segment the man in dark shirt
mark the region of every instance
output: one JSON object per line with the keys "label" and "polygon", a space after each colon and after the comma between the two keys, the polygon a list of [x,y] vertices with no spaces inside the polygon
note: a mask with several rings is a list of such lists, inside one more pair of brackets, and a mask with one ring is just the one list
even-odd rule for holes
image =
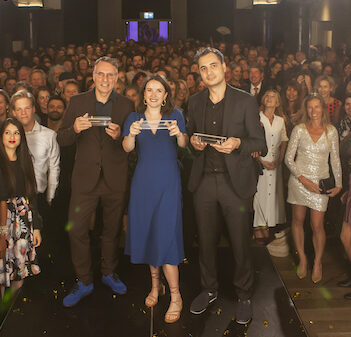
{"label": "man in dark shirt", "polygon": [[[233,282],[238,298],[235,320],[242,325],[251,321],[252,313],[251,301],[253,282],[253,271],[250,255],[249,235],[250,229],[250,213],[252,197],[256,191],[257,181],[257,173],[251,153],[260,151],[264,156],[267,151],[263,128],[260,124],[257,104],[255,98],[244,92],[227,85],[225,81],[225,71],[226,67],[223,56],[220,51],[212,48],[203,48],[198,51],[195,57],[198,64],[201,76],[208,89],[192,96],[189,100],[189,112],[188,133],[191,138],[191,144],[196,152],[188,187],[190,191],[194,193],[194,203],[199,235],[199,254],[202,291],[191,304],[190,311],[195,314],[200,314],[206,310],[207,306],[217,298],[218,283],[217,278],[216,247],[220,228],[217,217],[218,211],[222,211],[228,231],[235,263],[235,269]],[[196,132],[228,137],[226,141],[221,145],[201,143],[197,137],[192,134]]]}
{"label": "man in dark shirt", "polygon": [[[121,127],[129,113],[133,111],[133,103],[113,90],[118,77],[117,65],[112,58],[102,57],[96,61],[93,76],[95,86],[93,90],[80,94],[71,97],[63,122],[58,132],[57,138],[60,145],[65,147],[76,143],[76,154],[72,177],[72,187],[69,214],[69,236],[71,244],[72,261],[78,278],[78,282],[70,293],[64,298],[63,303],[67,307],[75,305],[84,297],[90,294],[93,290],[93,275],[91,263],[89,239],[89,221],[100,199],[102,204],[104,225],[101,237],[101,247],[102,261],[101,266],[102,282],[107,285],[116,293],[124,293],[128,290],[115,272],[118,262],[117,256],[118,250],[118,237],[126,198],[128,161],[126,154],[121,147]],[[87,116],[109,116],[112,120],[107,127],[92,125]]]}

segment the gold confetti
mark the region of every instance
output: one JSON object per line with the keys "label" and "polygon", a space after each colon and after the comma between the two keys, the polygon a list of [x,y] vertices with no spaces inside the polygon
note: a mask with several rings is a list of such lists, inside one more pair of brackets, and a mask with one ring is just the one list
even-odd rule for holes
{"label": "gold confetti", "polygon": [[183,263],[185,264],[189,264],[189,260],[186,258],[184,258]]}
{"label": "gold confetti", "polygon": [[311,324],[313,324],[315,323],[311,320],[310,319],[309,324],[313,325]]}
{"label": "gold confetti", "polygon": [[219,316],[221,314],[222,310],[221,308],[218,308],[216,312],[217,316]]}
{"label": "gold confetti", "polygon": [[228,329],[224,331],[223,335],[225,336],[229,334],[230,330]]}
{"label": "gold confetti", "polygon": [[23,299],[23,302],[27,302],[27,298],[25,296]]}
{"label": "gold confetti", "polygon": [[56,294],[59,292],[55,289],[53,289],[53,293]]}
{"label": "gold confetti", "polygon": [[48,256],[51,260],[51,254],[49,252]]}
{"label": "gold confetti", "polygon": [[116,294],[113,294],[112,298],[113,296],[113,299],[115,299],[117,298]]}
{"label": "gold confetti", "polygon": [[290,319],[289,322],[289,324],[292,324],[294,321],[294,319]]}
{"label": "gold confetti", "polygon": [[142,310],[143,314],[146,314],[146,311],[144,310]]}
{"label": "gold confetti", "polygon": [[44,329],[43,334],[47,334],[47,331],[45,330]]}
{"label": "gold confetti", "polygon": [[329,326],[329,329],[333,329],[334,327],[331,323]]}
{"label": "gold confetti", "polygon": [[263,323],[265,327],[268,327],[269,323],[266,319]]}
{"label": "gold confetti", "polygon": [[296,298],[300,296],[302,294],[299,292],[295,292],[293,296],[293,298]]}

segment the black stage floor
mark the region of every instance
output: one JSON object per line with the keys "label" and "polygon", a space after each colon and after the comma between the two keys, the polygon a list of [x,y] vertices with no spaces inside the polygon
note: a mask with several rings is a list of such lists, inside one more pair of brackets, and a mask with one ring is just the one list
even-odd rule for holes
{"label": "black stage floor", "polygon": [[[160,298],[159,303],[154,309],[152,322],[151,321],[151,310],[143,306],[144,298],[150,289],[150,279],[147,266],[131,265],[127,257],[123,256],[118,270],[121,278],[128,285],[128,293],[124,295],[113,295],[109,289],[103,286],[97,272],[94,292],[75,307],[69,309],[62,307],[62,299],[72,285],[73,273],[69,257],[69,250],[61,248],[55,252],[46,254],[43,259],[43,252],[49,248],[43,247],[41,260],[42,271],[41,275],[26,280],[23,288],[19,293],[3,322],[0,332],[0,337],[17,337],[21,336],[32,337],[46,336],[55,337],[146,337],[150,336],[189,337],[241,336],[256,337],[301,337],[306,335],[286,290],[272,263],[270,256],[264,247],[252,247],[256,273],[256,285],[253,300],[253,321],[247,326],[239,326],[234,319],[234,295],[231,283],[231,273],[232,260],[229,248],[219,248],[220,296],[203,315],[194,315],[189,312],[189,307],[192,300],[199,292],[199,272],[196,247],[187,262],[180,266],[181,288],[184,304],[181,318],[177,323],[167,324],[163,322],[163,317],[169,303],[169,293]],[[153,334],[149,331],[153,322]],[[98,263],[94,267],[98,271]]]}

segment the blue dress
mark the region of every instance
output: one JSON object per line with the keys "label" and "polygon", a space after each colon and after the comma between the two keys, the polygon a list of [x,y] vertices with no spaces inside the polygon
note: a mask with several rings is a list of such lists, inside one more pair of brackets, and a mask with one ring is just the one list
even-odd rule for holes
{"label": "blue dress", "polygon": [[[136,147],[138,154],[138,160],[131,185],[125,253],[131,256],[131,262],[137,264],[147,264],[157,267],[166,264],[177,265],[184,260],[184,254],[182,227],[182,207],[180,175],[177,158],[176,136],[170,137],[168,130],[157,130],[155,135],[149,130],[142,130],[140,134],[136,136]],[[162,116],[162,120],[176,120],[181,133],[185,133],[185,123],[182,113],[176,109],[171,114]],[[127,136],[132,123],[141,119],[146,119],[144,114],[132,112],[124,123],[122,137]]]}

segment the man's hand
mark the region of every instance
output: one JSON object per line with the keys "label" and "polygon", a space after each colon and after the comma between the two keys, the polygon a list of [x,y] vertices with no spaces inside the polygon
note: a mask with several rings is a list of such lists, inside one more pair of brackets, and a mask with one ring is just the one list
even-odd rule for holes
{"label": "man's hand", "polygon": [[190,142],[194,149],[199,151],[203,151],[207,145],[207,143],[200,142],[198,139],[198,137],[193,135],[192,137],[191,135]]}
{"label": "man's hand", "polygon": [[253,158],[258,158],[261,154],[261,152],[252,152],[251,155]]}
{"label": "man's hand", "polygon": [[241,141],[240,138],[230,137],[224,142],[220,145],[215,144],[211,144],[211,146],[215,148],[217,151],[223,153],[228,154],[232,153],[233,150],[237,149],[241,145]]}
{"label": "man's hand", "polygon": [[114,140],[115,140],[119,137],[121,133],[121,129],[119,125],[114,123],[110,122],[107,129],[106,127],[105,129],[106,133]]}
{"label": "man's hand", "polygon": [[83,131],[88,129],[93,126],[92,125],[90,121],[88,119],[88,114],[87,112],[84,116],[78,117],[76,118],[73,126],[75,133],[79,134],[82,130]]}

